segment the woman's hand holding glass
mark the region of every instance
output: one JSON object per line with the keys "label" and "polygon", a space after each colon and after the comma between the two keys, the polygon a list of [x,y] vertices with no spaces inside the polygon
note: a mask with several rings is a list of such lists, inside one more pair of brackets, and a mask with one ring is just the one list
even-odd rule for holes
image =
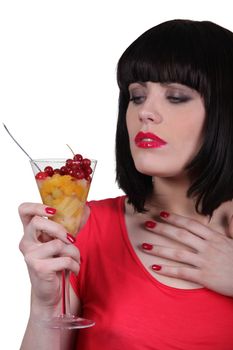
{"label": "woman's hand holding glass", "polygon": [[62,271],[66,269],[72,271],[77,274],[80,267],[80,255],[78,250],[67,237],[67,233],[63,226],[57,223],[46,219],[53,216],[53,208],[49,208],[43,204],[27,203],[22,203],[19,208],[19,213],[24,229],[24,233],[19,246],[25,258],[27,265],[32,286],[32,313],[34,313],[35,318],[38,322],[40,317],[46,319],[50,318],[58,314],[58,308],[60,308],[62,296],[61,275]]}

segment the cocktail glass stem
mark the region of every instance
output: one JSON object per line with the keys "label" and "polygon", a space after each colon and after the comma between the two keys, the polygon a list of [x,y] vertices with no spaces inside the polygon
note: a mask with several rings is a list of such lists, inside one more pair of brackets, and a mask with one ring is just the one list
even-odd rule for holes
{"label": "cocktail glass stem", "polygon": [[64,315],[69,315],[71,314],[70,309],[70,291],[69,284],[70,272],[67,270],[63,270],[62,273],[62,305],[61,314]]}

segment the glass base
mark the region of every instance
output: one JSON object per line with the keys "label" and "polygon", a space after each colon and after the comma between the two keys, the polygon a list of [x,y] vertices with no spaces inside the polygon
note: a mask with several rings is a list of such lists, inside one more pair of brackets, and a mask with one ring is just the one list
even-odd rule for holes
{"label": "glass base", "polygon": [[50,328],[55,329],[79,329],[91,327],[95,325],[95,322],[90,320],[78,317],[71,315],[61,315],[59,316],[47,321],[44,321],[43,324]]}

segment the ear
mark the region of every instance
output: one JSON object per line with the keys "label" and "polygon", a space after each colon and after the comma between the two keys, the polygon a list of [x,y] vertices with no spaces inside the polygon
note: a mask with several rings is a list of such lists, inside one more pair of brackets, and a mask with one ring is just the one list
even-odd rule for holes
{"label": "ear", "polygon": [[229,221],[228,232],[228,237],[233,238],[233,215],[232,215]]}

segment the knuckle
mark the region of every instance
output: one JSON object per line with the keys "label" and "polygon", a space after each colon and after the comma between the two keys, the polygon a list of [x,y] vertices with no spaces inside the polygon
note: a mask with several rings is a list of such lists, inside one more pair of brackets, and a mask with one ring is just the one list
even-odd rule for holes
{"label": "knuckle", "polygon": [[41,212],[42,207],[44,207],[44,205],[40,203],[26,202],[22,202],[18,207],[18,212],[20,216],[27,216],[28,214],[31,215],[35,214],[39,212]]}
{"label": "knuckle", "polygon": [[31,260],[30,258],[29,263],[30,261],[30,265],[38,276],[42,276],[45,272],[45,264],[40,260]]}
{"label": "knuckle", "polygon": [[219,245],[226,240],[226,237],[224,235],[220,234],[215,234],[217,235],[214,235],[212,239],[212,243]]}
{"label": "knuckle", "polygon": [[67,241],[66,238],[66,231],[64,227],[65,226],[60,225],[62,224],[56,223],[50,220],[52,225],[53,223],[54,225],[54,234],[55,234],[60,238],[64,240],[64,238],[66,242]]}
{"label": "knuckle", "polygon": [[24,255],[24,259],[27,265],[29,266],[33,266],[31,254],[29,253],[25,253]]}
{"label": "knuckle", "polygon": [[58,239],[54,239],[53,242],[54,249],[57,251],[61,251],[64,247],[64,243],[60,240]]}
{"label": "knuckle", "polygon": [[164,235],[168,234],[167,233],[166,227],[165,229],[162,225],[160,228],[159,226],[159,230],[158,233]]}
{"label": "knuckle", "polygon": [[29,203],[25,202],[21,203],[18,207],[18,211],[20,216],[24,215],[25,211],[28,206]]}
{"label": "knuckle", "polygon": [[185,257],[185,252],[181,250],[176,250],[173,252],[173,256],[174,260],[179,261],[183,261]]}
{"label": "knuckle", "polygon": [[73,258],[76,262],[80,263],[80,260],[81,258],[79,250],[75,249],[74,251],[73,249],[73,255],[72,253]]}
{"label": "knuckle", "polygon": [[24,239],[22,238],[19,243],[18,247],[21,253],[24,253],[25,247]]}
{"label": "knuckle", "polygon": [[166,253],[166,249],[165,249],[162,247],[154,246],[153,249],[153,253],[156,255],[160,256],[164,256],[168,255]]}
{"label": "knuckle", "polygon": [[65,257],[64,260],[65,268],[70,269],[72,266],[73,259],[72,258],[68,256],[69,257]]}
{"label": "knuckle", "polygon": [[75,246],[73,245],[68,246],[70,247],[71,251],[73,254],[75,256],[79,258],[80,258],[80,253],[79,249]]}
{"label": "knuckle", "polygon": [[76,275],[79,273],[80,269],[80,264],[79,263],[75,263],[72,270]]}
{"label": "knuckle", "polygon": [[31,220],[31,224],[34,226],[37,226],[39,219],[39,217],[38,216],[34,216]]}
{"label": "knuckle", "polygon": [[70,270],[72,271],[77,275],[80,269],[80,263],[74,260],[73,259],[70,266]]}
{"label": "knuckle", "polygon": [[185,236],[185,230],[183,229],[178,229],[175,233],[177,237],[179,240],[183,240]]}
{"label": "knuckle", "polygon": [[189,219],[186,219],[186,225],[185,225],[189,231],[194,232],[197,226],[196,222],[193,221]]}
{"label": "knuckle", "polygon": [[176,271],[176,277],[182,279],[187,280],[189,277],[186,269],[182,268],[177,268]]}

